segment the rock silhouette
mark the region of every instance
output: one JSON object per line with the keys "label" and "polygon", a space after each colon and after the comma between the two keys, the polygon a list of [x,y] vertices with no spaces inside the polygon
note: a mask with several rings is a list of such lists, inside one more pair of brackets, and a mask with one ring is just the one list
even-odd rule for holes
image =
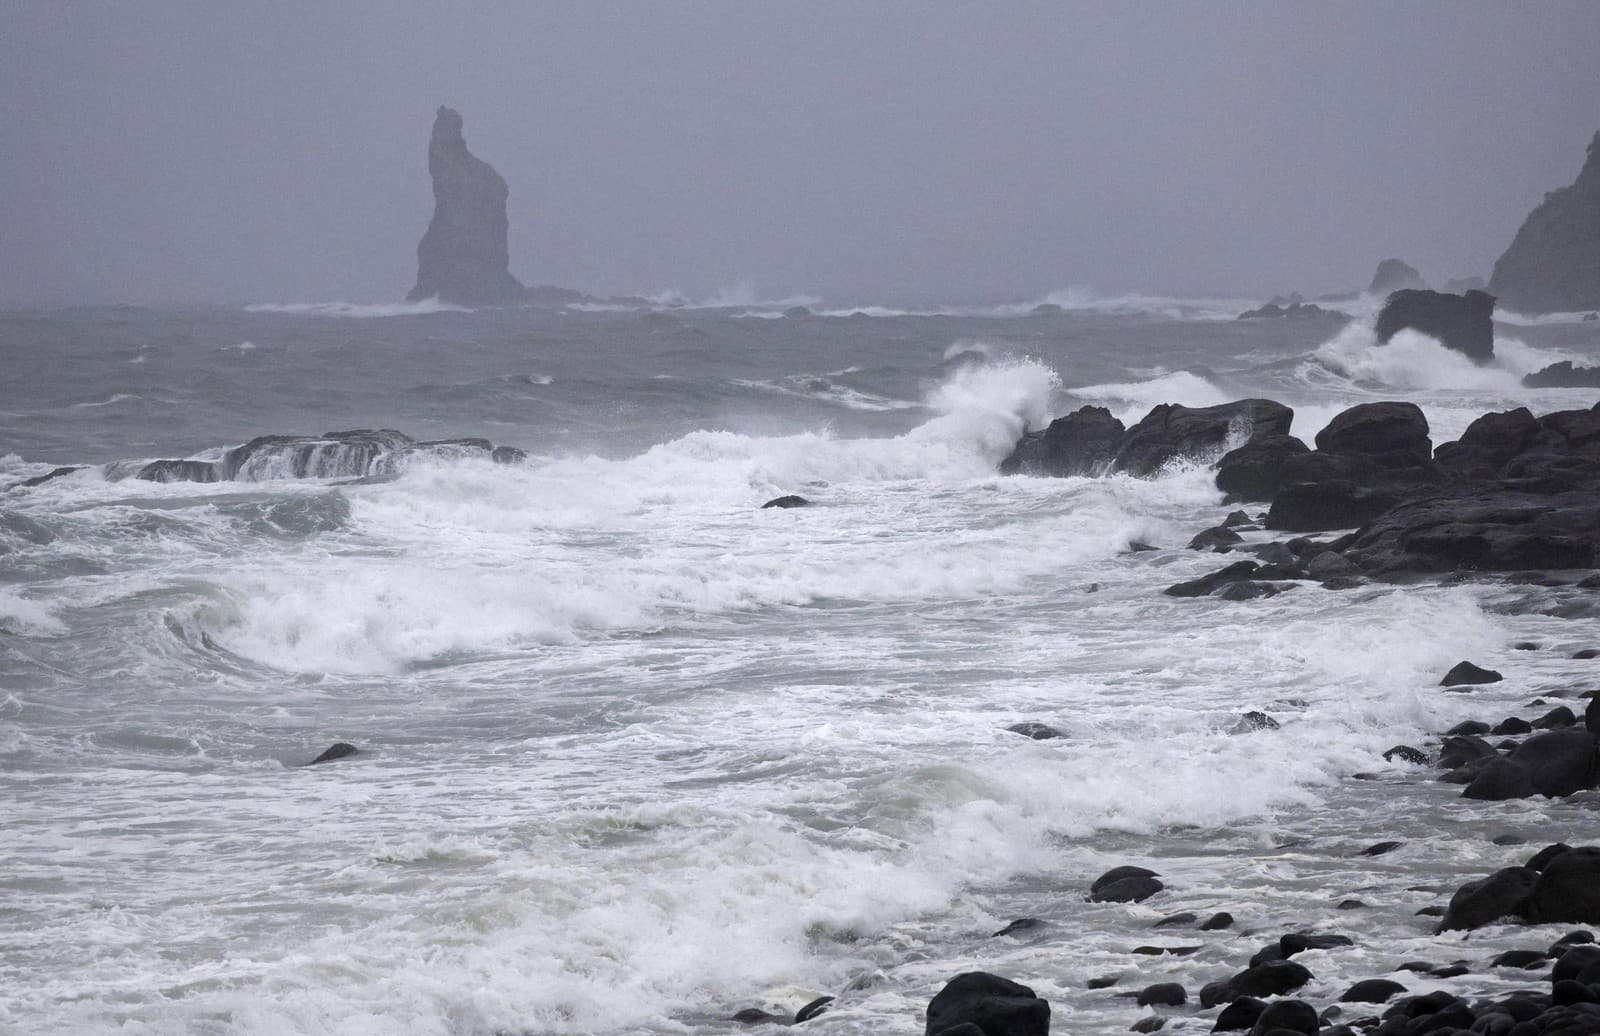
{"label": "rock silhouette", "polygon": [[1544,312],[1590,310],[1600,306],[1600,132],[1589,143],[1585,165],[1573,185],[1549,192],[1527,217],[1508,248],[1496,262],[1488,289],[1505,307],[1522,312]]}
{"label": "rock silhouette", "polygon": [[443,105],[437,111],[429,146],[429,166],[435,202],[434,214],[418,247],[418,278],[407,298],[409,302],[435,297],[444,302],[470,306],[521,301],[526,295],[523,285],[509,272],[507,201],[508,187],[497,171],[469,151],[462,135],[462,115]]}

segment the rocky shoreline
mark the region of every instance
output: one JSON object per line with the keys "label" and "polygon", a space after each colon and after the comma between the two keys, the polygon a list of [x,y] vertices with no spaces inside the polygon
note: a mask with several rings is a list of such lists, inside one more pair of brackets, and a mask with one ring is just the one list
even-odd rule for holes
{"label": "rocky shoreline", "polygon": [[[1545,691],[1508,715],[1491,707],[1419,744],[1398,744],[1382,754],[1387,770],[1350,777],[1381,791],[1383,812],[1436,808],[1453,795],[1461,808],[1526,800],[1538,812],[1530,823],[1506,826],[1463,855],[1458,886],[1407,885],[1435,900],[1415,911],[1398,902],[1369,903],[1329,880],[1320,911],[1238,925],[1215,898],[1174,889],[1162,878],[1160,859],[1136,857],[1084,884],[1081,901],[1127,911],[1126,928],[1149,927],[1150,943],[1129,947],[1121,964],[1083,982],[1093,996],[1128,1001],[1126,1031],[1240,1032],[1254,1036],[1478,1034],[1528,1036],[1600,1034],[1600,946],[1589,926],[1600,925],[1600,845],[1565,845],[1545,803],[1593,810],[1600,775],[1600,683]],[[1270,400],[1243,400],[1214,407],[1159,406],[1129,429],[1101,408],[1085,407],[1021,438],[1001,471],[1055,476],[1152,475],[1168,464],[1213,461],[1230,511],[1221,523],[1197,532],[1189,549],[1241,557],[1208,574],[1170,586],[1169,596],[1246,602],[1316,583],[1333,592],[1369,586],[1485,579],[1583,598],[1577,613],[1594,614],[1600,587],[1600,406],[1536,416],[1524,409],[1484,414],[1456,441],[1433,446],[1422,410],[1402,401],[1362,404],[1337,415],[1309,446],[1291,435],[1292,409]],[[947,980],[926,1006],[926,1036],[1042,1036],[1050,1031],[1050,996],[1034,993],[1041,976],[973,970]],[[1390,951],[1352,936],[1343,918],[1397,911],[1408,937]],[[1507,677],[1465,659],[1439,678],[1440,694],[1479,694]],[[1374,840],[1351,856],[1395,868],[1393,881],[1404,880],[1405,840]],[[742,1011],[739,1022],[797,1024],[828,1012],[829,997],[791,1018]],[[1318,981],[1323,962],[1359,952],[1358,978]],[[1049,927],[1048,920],[1022,916],[992,935],[997,939],[1028,938]],[[1232,732],[1246,735],[1279,727],[1267,712],[1241,715]],[[1009,727],[1021,736],[1048,741],[1060,733],[1040,721]],[[1234,863],[1256,870],[1276,852],[1301,848],[1294,841]],[[1175,976],[1166,961],[1205,956],[1208,966]],[[1597,644],[1567,652],[1571,661],[1600,658]],[[1438,951],[1426,959],[1415,947],[1420,937]],[[1514,644],[1532,660],[1540,643]],[[1330,858],[1318,866],[1333,874],[1342,862]],[[1589,841],[1581,823],[1566,838]],[[1151,899],[1167,913],[1149,919]],[[1482,867],[1486,855],[1508,865]]]}

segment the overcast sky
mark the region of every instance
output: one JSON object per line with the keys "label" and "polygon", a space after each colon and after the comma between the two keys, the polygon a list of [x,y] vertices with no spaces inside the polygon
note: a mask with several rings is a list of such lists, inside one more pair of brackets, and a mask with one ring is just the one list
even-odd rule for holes
{"label": "overcast sky", "polygon": [[415,279],[415,247],[432,211],[425,150],[436,105],[462,111],[468,145],[509,181],[512,271],[524,281],[614,294],[677,289],[697,296],[746,280],[767,298],[807,292],[842,302],[1028,298],[1076,284],[1107,293],[1258,294],[1364,286],[1378,258],[1404,256],[1431,279],[1484,275],[1543,192],[1572,182],[1600,120],[1600,3],[1207,3],[1181,4],[599,3],[108,3],[0,0],[0,303],[399,300]]}

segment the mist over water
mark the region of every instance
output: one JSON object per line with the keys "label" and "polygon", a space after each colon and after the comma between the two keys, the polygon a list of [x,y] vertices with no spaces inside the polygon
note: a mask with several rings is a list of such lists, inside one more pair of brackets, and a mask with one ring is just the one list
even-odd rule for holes
{"label": "mist over water", "polygon": [[[1152,480],[1000,478],[994,470],[1021,432],[1086,402],[1134,420],[1155,404],[1267,396],[1293,404],[1303,439],[1352,402],[1405,396],[1421,403],[1440,442],[1487,408],[1572,406],[1581,392],[1521,389],[1519,375],[1555,359],[1596,355],[1581,324],[1500,325],[1496,367],[1469,369],[1422,337],[1376,346],[1367,324],[1218,321],[1190,300],[1092,300],[1067,311],[821,317],[742,298],[730,306],[610,311],[272,305],[187,311],[89,310],[0,316],[0,347],[18,359],[0,402],[0,793],[10,805],[0,1024],[18,1032],[731,1032],[740,1006],[790,1011],[819,994],[840,996],[818,1032],[908,1031],[937,984],[971,966],[1030,976],[1069,1032],[1119,1024],[1121,1006],[1083,991],[1156,914],[1082,904],[1081,887],[1107,865],[1152,858],[1190,906],[1234,910],[1258,922],[1307,905],[1295,880],[1243,889],[1231,858],[1300,837],[1324,846],[1373,841],[1370,793],[1348,774],[1383,768],[1382,749],[1460,718],[1430,687],[1461,656],[1492,664],[1514,639],[1572,640],[1569,621],[1501,608],[1491,586],[1292,592],[1265,604],[1172,600],[1157,591],[1215,565],[1181,546],[1223,512],[1208,469],[1185,463]],[[391,426],[419,439],[479,436],[529,452],[521,464],[433,455],[379,477],[288,478],[268,465],[221,483],[153,483],[129,477],[148,458],[209,457],[261,433],[318,433]],[[1340,881],[1393,891],[1485,862],[1424,848],[1453,821],[1447,809],[1394,820],[1380,833],[1418,844],[1406,869],[1364,862]],[[1155,966],[1185,983],[1218,967],[1204,954]],[[1036,743],[1001,729],[1023,719],[1055,724],[1066,738]],[[1048,922],[1031,941],[987,938],[1022,914]],[[305,770],[297,767],[337,740],[359,745],[357,757]],[[1374,963],[1360,953],[1316,969],[1330,986]],[[1240,712],[1275,714],[1279,731],[1233,734]],[[1404,944],[1377,916],[1341,922]],[[60,464],[86,467],[30,488],[17,485]],[[814,501],[804,510],[759,509],[790,492]],[[1550,661],[1534,682],[1566,678]]]}

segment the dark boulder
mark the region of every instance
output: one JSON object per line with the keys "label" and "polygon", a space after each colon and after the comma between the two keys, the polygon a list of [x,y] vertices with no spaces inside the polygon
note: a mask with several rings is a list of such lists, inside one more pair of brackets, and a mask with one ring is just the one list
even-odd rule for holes
{"label": "dark boulder", "polygon": [[1407,992],[1406,987],[1392,980],[1382,979],[1367,979],[1354,984],[1339,998],[1340,1002],[1375,1003],[1384,1003],[1396,996]]}
{"label": "dark boulder", "polygon": [[1320,1030],[1320,1019],[1315,1009],[1305,1001],[1288,999],[1273,1002],[1266,1005],[1251,1028],[1252,1036],[1277,1036],[1290,1033],[1305,1036],[1313,1036]]}
{"label": "dark boulder", "polygon": [[828,994],[814,999],[803,1006],[797,1011],[794,1020],[794,1024],[802,1024],[826,1013],[828,1006],[834,1002],[836,998]]}
{"label": "dark boulder", "polygon": [[1527,408],[1521,407],[1508,411],[1487,413],[1474,420],[1458,440],[1441,444],[1434,452],[1435,462],[1448,473],[1462,478],[1485,479],[1494,477],[1506,463],[1533,444],[1540,431],[1538,422]]}
{"label": "dark boulder", "polygon": [[1036,996],[1032,989],[1001,977],[983,972],[968,972],[955,977],[930,1001],[926,1015],[925,1036],[935,1036],[964,1025],[974,1025],[986,1036],[1048,1036],[1050,1011],[1048,1002]]}
{"label": "dark boulder", "polygon": [[1006,936],[1013,936],[1043,927],[1044,922],[1034,918],[1021,918],[1012,921],[1004,928],[992,933],[991,938]]}
{"label": "dark boulder", "polygon": [[462,136],[462,115],[446,106],[438,108],[429,143],[428,160],[435,205],[433,215],[418,248],[418,281],[407,297],[410,302],[435,297],[445,302],[469,306],[515,302],[525,297],[525,288],[509,271],[507,200],[507,184],[490,165],[470,153]]}
{"label": "dark boulder", "polygon": [[1402,329],[1412,329],[1439,340],[1445,347],[1461,353],[1480,365],[1493,359],[1493,312],[1496,298],[1482,291],[1469,291],[1460,296],[1424,290],[1408,289],[1391,293],[1377,319],[1376,330],[1379,343],[1386,344]]}
{"label": "dark boulder", "polygon": [[1000,465],[1000,473],[1064,477],[1101,475],[1109,469],[1125,433],[1124,425],[1105,408],[1086,406],[1070,414],[1056,419],[1040,432],[1026,433]]}
{"label": "dark boulder", "polygon": [[1589,143],[1585,164],[1572,186],[1549,192],[1527,217],[1508,247],[1495,264],[1488,288],[1509,308],[1521,312],[1581,311],[1600,307],[1600,132]]}
{"label": "dark boulder", "polygon": [[1224,455],[1219,462],[1216,478],[1216,486],[1226,494],[1228,501],[1271,501],[1285,484],[1285,470],[1291,461],[1310,452],[1308,447],[1298,438],[1287,435],[1266,435],[1255,438]]}
{"label": "dark boulder", "polygon": [[1545,865],[1534,887],[1526,908],[1526,915],[1533,923],[1600,923],[1600,847],[1587,846],[1570,849],[1556,856]]}
{"label": "dark boulder", "polygon": [[1258,997],[1279,996],[1300,988],[1311,980],[1312,973],[1303,966],[1288,960],[1273,960],[1254,965],[1227,980],[1233,996],[1251,996]]}
{"label": "dark boulder", "polygon": [[1137,993],[1136,1002],[1139,1006],[1179,1006],[1187,1002],[1187,995],[1183,986],[1176,982],[1152,984]]}
{"label": "dark boulder", "polygon": [[1467,785],[1462,794],[1464,798],[1486,801],[1502,801],[1529,797],[1537,792],[1531,775],[1526,768],[1510,760],[1501,758],[1488,761],[1477,773]]}
{"label": "dark boulder", "polygon": [[1234,917],[1228,912],[1218,912],[1210,917],[1199,926],[1202,931],[1224,930],[1230,928],[1234,923]]}
{"label": "dark boulder", "polygon": [[1282,404],[1263,399],[1247,399],[1211,407],[1193,408],[1175,404],[1160,404],[1125,433],[1114,460],[1114,468],[1141,477],[1153,476],[1170,462],[1182,458],[1202,460],[1219,453],[1231,440],[1241,444],[1260,437],[1288,435],[1294,412]]}
{"label": "dark boulder", "polygon": [[1243,537],[1230,528],[1219,526],[1203,530],[1192,538],[1187,549],[1223,552],[1235,545],[1243,542]]}
{"label": "dark boulder", "polygon": [[1494,747],[1479,737],[1470,735],[1447,737],[1443,740],[1437,762],[1442,769],[1454,769],[1471,763],[1498,758],[1498,752]]}
{"label": "dark boulder", "polygon": [[1440,681],[1440,686],[1450,687],[1468,685],[1479,685],[1499,682],[1504,678],[1499,672],[1482,668],[1468,661],[1463,660],[1450,669]]}
{"label": "dark boulder", "polygon": [[1416,269],[1397,257],[1381,260],[1367,289],[1367,294],[1378,296],[1386,296],[1395,291],[1405,289],[1427,289],[1429,286]]}
{"label": "dark boulder", "polygon": [[1317,532],[1341,529],[1358,529],[1393,509],[1409,495],[1391,487],[1372,487],[1348,480],[1298,482],[1284,486],[1274,499],[1266,521],[1268,529],[1292,532]]}
{"label": "dark boulder", "polygon": [[1575,714],[1566,706],[1557,706],[1542,716],[1532,721],[1530,725],[1535,729],[1546,730],[1555,730],[1575,726],[1577,722]]}
{"label": "dark boulder", "polygon": [[1382,756],[1387,761],[1392,762],[1396,760],[1413,765],[1428,765],[1429,757],[1422,751],[1411,746],[1403,745],[1397,745],[1385,751]]}
{"label": "dark boulder", "polygon": [[1538,871],[1525,867],[1509,867],[1498,871],[1488,877],[1465,884],[1452,896],[1439,930],[1443,931],[1478,928],[1506,917],[1520,915],[1538,877]]}
{"label": "dark boulder", "polygon": [[769,509],[773,508],[788,509],[806,507],[811,505],[811,501],[799,495],[787,495],[767,500],[760,509]]}
{"label": "dark boulder", "polygon": [[1231,1032],[1251,1030],[1267,1005],[1264,1001],[1255,997],[1244,996],[1234,998],[1219,1013],[1211,1032]]}
{"label": "dark boulder", "polygon": [[1155,877],[1147,875],[1131,875],[1108,881],[1097,881],[1087,898],[1092,902],[1142,902],[1164,889],[1164,884]]}
{"label": "dark boulder", "polygon": [[1572,728],[1547,732],[1530,738],[1511,753],[1509,760],[1527,771],[1533,787],[1541,794],[1551,797],[1563,797],[1600,784],[1600,755],[1594,734],[1583,728]]}
{"label": "dark boulder", "polygon": [[1427,464],[1433,455],[1427,419],[1414,403],[1392,401],[1360,404],[1339,413],[1315,437],[1316,449],[1321,452],[1377,458],[1383,466],[1397,468]]}

